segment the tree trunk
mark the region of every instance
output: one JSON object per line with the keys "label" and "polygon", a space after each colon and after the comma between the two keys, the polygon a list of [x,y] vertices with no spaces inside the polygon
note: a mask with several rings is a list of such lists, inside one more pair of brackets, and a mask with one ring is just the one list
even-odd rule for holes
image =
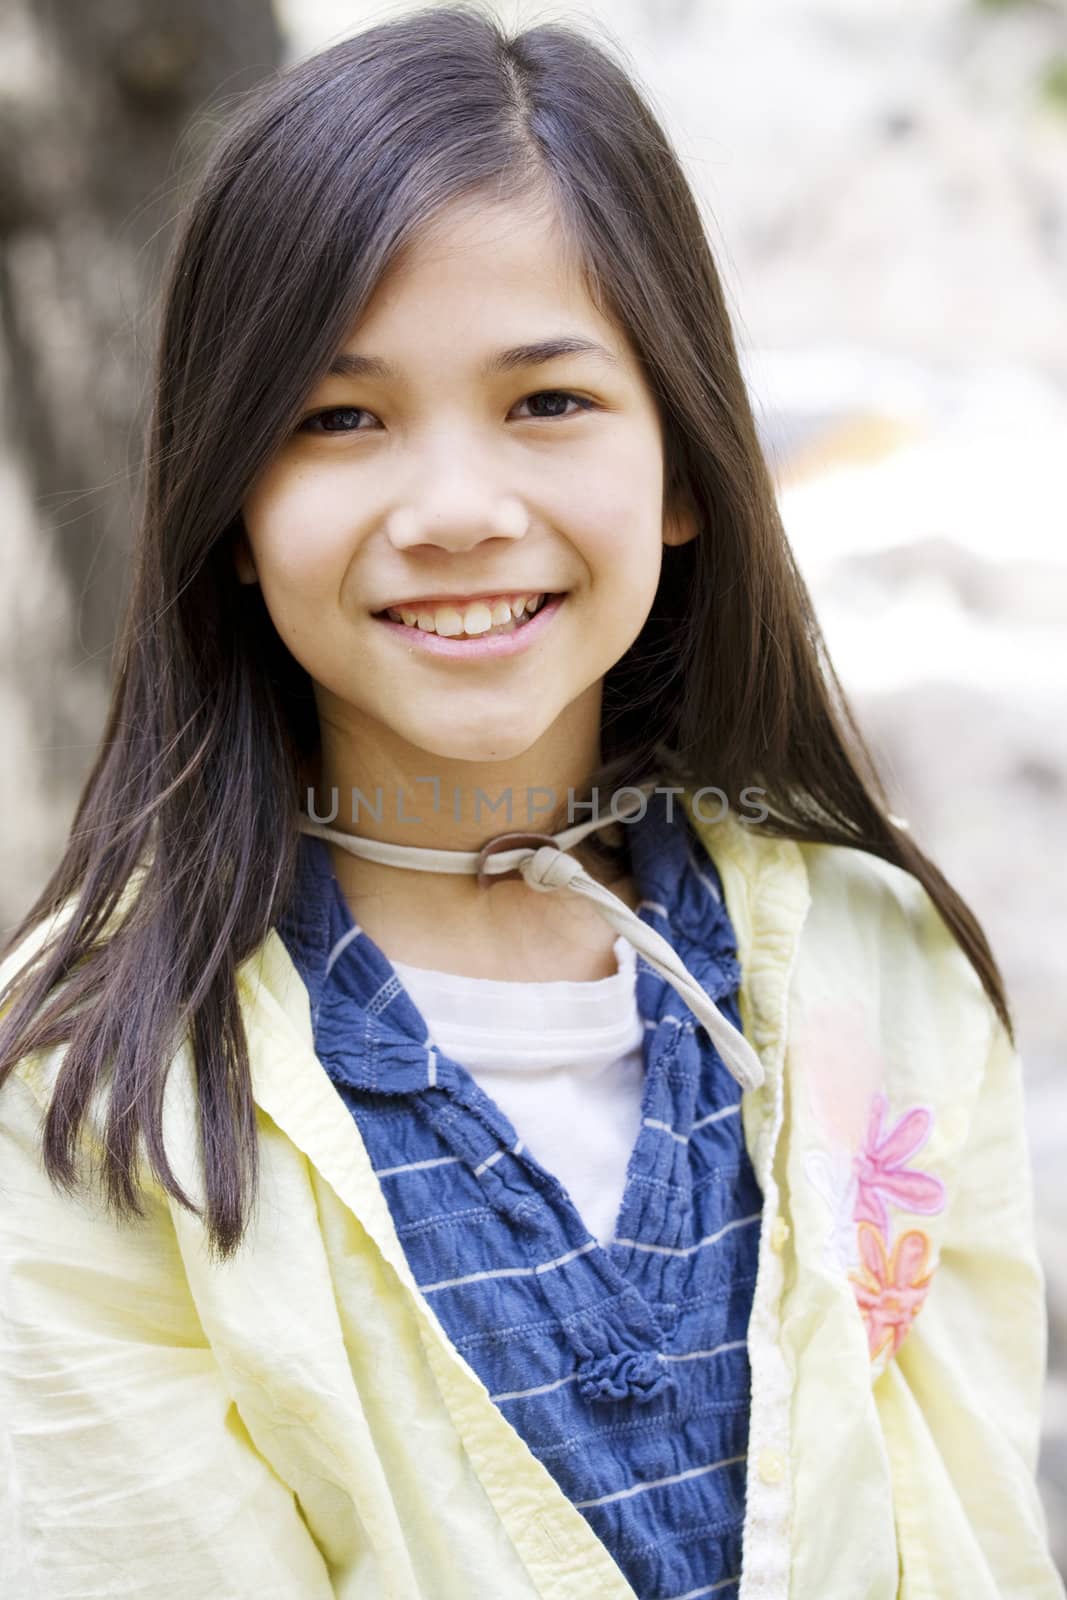
{"label": "tree trunk", "polygon": [[160,269],[185,186],[227,105],[279,64],[282,46],[269,0],[115,0],[93,6],[71,0],[0,0],[0,545],[4,553],[0,594],[0,800],[5,822],[0,870],[0,921],[11,922],[37,891],[55,862],[99,735],[108,693],[111,652],[123,598],[137,504],[148,364],[154,345]]}

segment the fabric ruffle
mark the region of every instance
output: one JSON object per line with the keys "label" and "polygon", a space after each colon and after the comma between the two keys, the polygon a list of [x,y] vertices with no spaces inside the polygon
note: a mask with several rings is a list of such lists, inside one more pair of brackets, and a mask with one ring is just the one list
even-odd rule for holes
{"label": "fabric ruffle", "polygon": [[673,1376],[667,1371],[657,1353],[645,1350],[617,1352],[580,1359],[577,1369],[578,1390],[585,1399],[619,1401],[629,1398],[638,1403],[646,1403],[661,1396],[675,1392],[677,1387]]}
{"label": "fabric ruffle", "polygon": [[631,1399],[639,1405],[677,1392],[677,1380],[662,1360],[663,1331],[653,1311],[629,1285],[620,1296],[563,1320],[563,1330],[578,1358],[576,1365],[577,1386],[584,1399],[616,1401]]}

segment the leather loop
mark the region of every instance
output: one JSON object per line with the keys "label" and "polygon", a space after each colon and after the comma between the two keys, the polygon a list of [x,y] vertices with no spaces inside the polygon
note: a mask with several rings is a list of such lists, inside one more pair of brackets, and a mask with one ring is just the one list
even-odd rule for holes
{"label": "leather loop", "polygon": [[509,879],[517,879],[523,876],[519,866],[500,872],[490,872],[487,866],[488,859],[495,854],[525,846],[540,846],[551,845],[557,853],[559,848],[553,836],[544,833],[528,832],[511,832],[498,835],[488,841],[477,854],[475,870],[479,887],[489,887],[492,883]]}

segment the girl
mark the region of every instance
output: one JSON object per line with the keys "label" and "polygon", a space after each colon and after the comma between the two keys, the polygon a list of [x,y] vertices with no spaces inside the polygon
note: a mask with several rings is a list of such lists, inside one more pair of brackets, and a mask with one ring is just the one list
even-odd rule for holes
{"label": "girl", "polygon": [[699,212],[661,129],[618,63],[579,33],[548,25],[511,37],[477,10],[431,8],[371,29],[280,75],[225,131],[183,225],[166,288],[144,510],[110,716],[61,864],[6,950],[0,1039],[7,1596],[31,1600],[411,1600],[942,1597],[1060,1597],[1034,1484],[1045,1335],[1015,1047],[1001,979],[975,918],[893,817],[839,688],[780,525]]}

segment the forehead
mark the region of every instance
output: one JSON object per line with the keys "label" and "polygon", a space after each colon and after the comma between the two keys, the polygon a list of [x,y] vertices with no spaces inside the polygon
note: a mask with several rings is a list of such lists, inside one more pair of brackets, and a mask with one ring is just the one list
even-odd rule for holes
{"label": "forehead", "polygon": [[543,201],[467,200],[454,202],[444,209],[396,254],[379,281],[356,326],[361,344],[372,338],[437,341],[446,336],[454,342],[490,332],[495,339],[530,339],[565,331],[595,339],[626,360],[627,342],[621,330],[590,296],[580,261],[551,208]]}

